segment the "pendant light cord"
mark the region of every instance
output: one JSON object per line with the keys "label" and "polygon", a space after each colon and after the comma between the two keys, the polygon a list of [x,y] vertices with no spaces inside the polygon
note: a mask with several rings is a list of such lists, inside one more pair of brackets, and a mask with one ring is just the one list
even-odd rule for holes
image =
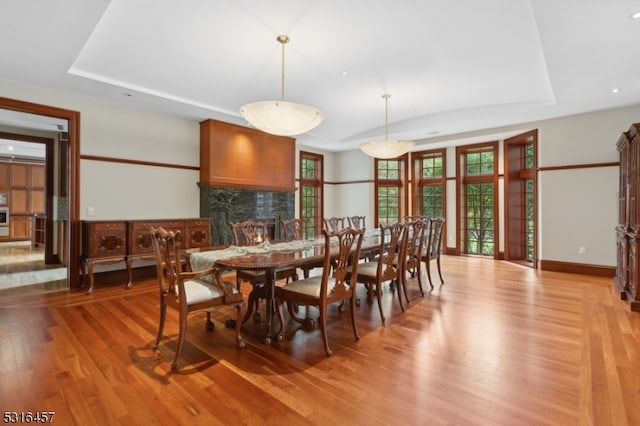
{"label": "pendant light cord", "polygon": [[391,96],[388,94],[383,94],[382,96],[385,100],[385,141],[388,141],[388,98]]}
{"label": "pendant light cord", "polygon": [[277,37],[277,41],[282,44],[281,61],[281,101],[284,101],[285,73],[285,44],[289,42],[289,37],[285,35],[280,35]]}

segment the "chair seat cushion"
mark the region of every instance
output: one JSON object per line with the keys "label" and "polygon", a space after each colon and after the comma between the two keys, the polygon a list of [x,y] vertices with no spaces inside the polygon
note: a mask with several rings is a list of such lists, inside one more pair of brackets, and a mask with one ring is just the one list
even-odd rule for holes
{"label": "chair seat cushion", "polygon": [[[315,276],[309,278],[290,282],[280,288],[281,292],[286,293],[295,293],[318,298],[320,297],[321,276]],[[329,276],[329,281],[327,287],[328,294],[330,294],[334,286],[335,279]]]}
{"label": "chair seat cushion", "polygon": [[[213,298],[224,298],[224,291],[218,286],[200,279],[190,280],[184,282],[184,285],[186,297],[186,302],[188,305],[210,300]],[[234,294],[239,292],[234,288]]]}
{"label": "chair seat cushion", "polygon": [[376,262],[367,262],[358,264],[358,277],[366,276],[367,277],[376,277],[378,265],[378,264],[377,260]]}

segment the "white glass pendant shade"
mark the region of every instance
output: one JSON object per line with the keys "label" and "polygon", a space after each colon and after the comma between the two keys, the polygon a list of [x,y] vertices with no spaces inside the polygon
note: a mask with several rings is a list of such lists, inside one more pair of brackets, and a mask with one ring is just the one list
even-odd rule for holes
{"label": "white glass pendant shade", "polygon": [[381,159],[387,159],[396,158],[406,153],[412,149],[415,144],[415,141],[392,140],[388,140],[388,100],[390,96],[389,94],[385,94],[382,96],[385,101],[385,140],[364,143],[360,145],[361,152],[362,151],[369,156]]}
{"label": "white glass pendant shade", "polygon": [[309,131],[319,125],[324,120],[324,115],[317,109],[307,105],[284,101],[284,90],[285,76],[284,72],[285,64],[285,44],[289,42],[289,37],[285,35],[279,35],[276,40],[282,45],[282,53],[281,64],[282,68],[281,81],[281,100],[263,101],[255,102],[243,105],[240,109],[241,115],[254,127],[267,133],[282,136],[295,136]]}
{"label": "white glass pendant shade", "polygon": [[379,141],[364,143],[359,148],[366,154],[372,157],[383,159],[397,158],[411,150],[415,143],[414,141],[390,140],[382,140],[384,141]]}
{"label": "white glass pendant shade", "polygon": [[241,107],[240,111],[243,117],[256,128],[270,134],[285,136],[295,136],[309,131],[319,125],[323,121],[324,116],[319,110],[307,105],[283,101],[262,101],[248,104]]}

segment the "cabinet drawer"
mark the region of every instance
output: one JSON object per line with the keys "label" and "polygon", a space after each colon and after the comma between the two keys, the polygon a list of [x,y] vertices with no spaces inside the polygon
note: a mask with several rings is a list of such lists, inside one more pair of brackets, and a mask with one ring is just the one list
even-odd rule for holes
{"label": "cabinet drawer", "polygon": [[153,250],[151,238],[151,229],[161,227],[168,231],[180,231],[183,237],[186,231],[186,220],[167,220],[151,221],[147,220],[145,221],[132,221],[128,222],[127,240],[128,248],[128,254],[135,255],[152,254]]}
{"label": "cabinet drawer", "polygon": [[82,248],[83,258],[91,259],[115,257],[124,257],[126,254],[126,224],[123,222],[82,222]]}
{"label": "cabinet drawer", "polygon": [[189,220],[187,224],[188,246],[189,248],[200,247],[205,247],[210,246],[210,221],[207,219],[197,219]]}

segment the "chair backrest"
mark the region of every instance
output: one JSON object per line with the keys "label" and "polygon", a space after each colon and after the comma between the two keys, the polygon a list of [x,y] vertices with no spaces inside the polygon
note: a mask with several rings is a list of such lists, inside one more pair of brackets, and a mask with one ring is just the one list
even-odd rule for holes
{"label": "chair backrest", "polygon": [[445,222],[445,218],[432,218],[429,220],[430,224],[429,231],[427,237],[427,242],[425,246],[426,252],[423,257],[427,257],[429,260],[434,259],[440,256],[441,249],[442,245],[442,238],[443,226]]}
{"label": "chair backrest", "polygon": [[404,270],[417,267],[421,260],[423,247],[424,245],[425,231],[428,226],[428,222],[424,220],[414,220],[406,224],[406,231],[401,243],[402,244],[400,252],[401,258],[404,259],[403,266]]}
{"label": "chair backrest", "polygon": [[[349,260],[359,258],[364,232],[364,230],[348,227],[336,232],[329,232],[323,230],[325,241],[323,269],[320,294],[321,298],[327,297],[339,299],[353,293],[357,280],[358,262],[352,262]],[[329,291],[328,287],[331,275],[334,279],[331,283],[334,287]],[[336,241],[337,239],[337,246],[338,254],[336,258]],[[353,283],[352,287],[349,283]]]}
{"label": "chair backrest", "polygon": [[282,231],[282,239],[285,241],[289,241],[298,240],[302,239],[302,221],[296,217],[292,219],[281,219]]}
{"label": "chair backrest", "polygon": [[234,244],[238,246],[252,246],[260,243],[268,239],[268,223],[250,220],[239,222],[230,222],[231,232],[234,239]]}
{"label": "chair backrest", "polygon": [[168,231],[161,227],[156,229],[151,228],[151,239],[156,265],[156,270],[161,293],[164,294],[172,293],[178,295],[176,287],[177,275],[180,271],[181,267],[178,256],[179,252],[178,248],[180,239],[177,235],[179,232]]}
{"label": "chair backrest", "polygon": [[406,231],[406,224],[394,223],[392,224],[383,224],[379,225],[380,233],[380,242],[378,258],[377,272],[378,282],[386,281],[398,277],[399,273],[399,269],[396,263],[396,257],[400,251],[400,245]]}
{"label": "chair backrest", "polygon": [[347,218],[350,226],[356,229],[365,229],[366,227],[365,216],[349,216]]}
{"label": "chair backrest", "polygon": [[328,231],[329,232],[336,232],[341,230],[345,228],[346,226],[344,217],[332,217],[328,218],[324,218],[323,220],[324,224],[324,229]]}
{"label": "chair backrest", "polygon": [[428,217],[420,215],[415,215],[411,216],[405,216],[404,219],[405,223],[409,223],[411,222],[424,220],[428,220]]}

